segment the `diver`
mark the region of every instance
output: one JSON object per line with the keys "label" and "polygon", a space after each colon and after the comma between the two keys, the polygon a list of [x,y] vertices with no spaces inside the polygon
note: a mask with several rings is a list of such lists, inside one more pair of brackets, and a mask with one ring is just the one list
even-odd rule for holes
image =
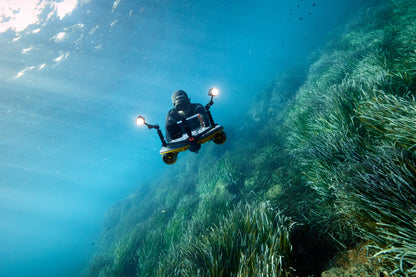
{"label": "diver", "polygon": [[161,142],[162,146],[159,152],[162,156],[165,163],[171,165],[175,163],[180,152],[189,151],[197,154],[202,144],[212,140],[215,144],[223,144],[227,137],[222,126],[214,122],[210,109],[214,103],[213,98],[218,95],[219,91],[215,88],[210,88],[207,93],[211,98],[207,105],[203,106],[201,104],[191,103],[189,98],[185,91],[179,90],[173,93],[172,97],[172,101],[174,108],[169,111],[166,117],[165,127],[166,139],[160,129],[159,125],[148,124],[143,116],[136,117],[136,124],[140,126],[146,126],[150,129],[156,129]]}
{"label": "diver", "polygon": [[174,108],[169,111],[166,117],[165,125],[165,129],[166,139],[169,142],[182,136],[183,131],[177,123],[185,118],[190,118],[188,117],[198,114],[202,116],[201,120],[205,126],[210,126],[210,121],[207,112],[204,106],[198,103],[191,103],[190,99],[185,91],[181,90],[178,90],[173,93],[171,98]]}

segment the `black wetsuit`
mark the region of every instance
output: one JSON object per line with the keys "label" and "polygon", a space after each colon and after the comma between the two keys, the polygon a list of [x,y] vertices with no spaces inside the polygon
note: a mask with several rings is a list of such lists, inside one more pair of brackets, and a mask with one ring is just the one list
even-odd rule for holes
{"label": "black wetsuit", "polygon": [[183,120],[183,117],[187,118],[196,114],[200,114],[205,126],[209,126],[210,124],[208,116],[205,108],[201,104],[197,104],[189,103],[190,107],[186,109],[188,112],[179,114],[175,108],[170,110],[167,115],[166,120],[165,126],[166,136],[167,141],[169,142],[182,136],[183,132],[176,122]]}

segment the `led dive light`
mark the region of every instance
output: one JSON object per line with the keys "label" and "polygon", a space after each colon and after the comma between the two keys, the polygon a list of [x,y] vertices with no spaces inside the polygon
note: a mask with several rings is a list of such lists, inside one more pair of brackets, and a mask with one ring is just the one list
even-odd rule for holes
{"label": "led dive light", "polygon": [[215,88],[210,88],[212,89],[209,89],[208,95],[212,97],[214,97],[218,95],[219,94],[219,90]]}
{"label": "led dive light", "polygon": [[145,118],[141,116],[138,116],[136,120],[136,124],[139,126],[143,126],[145,123]]}

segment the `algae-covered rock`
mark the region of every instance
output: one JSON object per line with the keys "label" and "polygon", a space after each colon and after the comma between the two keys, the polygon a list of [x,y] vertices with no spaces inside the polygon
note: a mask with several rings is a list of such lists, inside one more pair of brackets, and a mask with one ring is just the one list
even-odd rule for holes
{"label": "algae-covered rock", "polygon": [[352,277],[350,276],[359,277],[373,277],[377,276],[381,277],[385,277],[389,276],[385,268],[381,265],[377,261],[372,259],[367,250],[362,248],[360,246],[343,252],[337,255],[332,267],[322,273],[322,277]]}

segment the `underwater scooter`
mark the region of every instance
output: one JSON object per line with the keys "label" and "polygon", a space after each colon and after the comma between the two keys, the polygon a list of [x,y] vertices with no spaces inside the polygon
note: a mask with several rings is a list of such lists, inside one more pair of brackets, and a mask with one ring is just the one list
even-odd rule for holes
{"label": "underwater scooter", "polygon": [[156,129],[162,144],[162,146],[159,152],[162,156],[164,162],[169,165],[173,164],[177,161],[178,153],[188,150],[197,153],[201,147],[201,145],[211,140],[216,144],[223,144],[226,140],[226,135],[223,130],[224,128],[214,122],[212,115],[209,108],[214,104],[213,99],[220,92],[214,88],[208,90],[208,94],[211,98],[209,103],[205,107],[210,124],[209,126],[206,126],[200,114],[196,114],[187,118],[184,118],[176,123],[178,129],[181,130],[182,135],[178,138],[174,139],[167,143],[159,126],[146,123],[145,118],[139,115],[136,120],[136,124],[140,126],[146,125],[150,129]]}

